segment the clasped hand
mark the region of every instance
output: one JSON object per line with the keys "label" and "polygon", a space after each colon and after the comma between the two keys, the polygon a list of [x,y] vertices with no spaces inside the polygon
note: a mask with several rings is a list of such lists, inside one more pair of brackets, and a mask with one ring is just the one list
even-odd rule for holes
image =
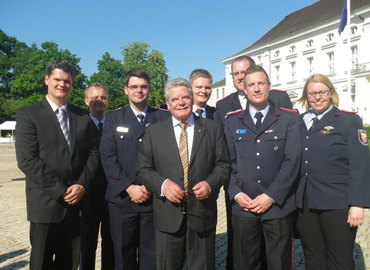
{"label": "clasped hand", "polygon": [[269,196],[264,193],[259,195],[254,199],[252,200],[248,195],[244,193],[241,193],[237,196],[236,201],[243,210],[254,213],[259,214],[266,212],[272,205],[273,201]]}
{"label": "clasped hand", "polygon": [[[182,188],[174,182],[170,180],[168,180],[164,183],[163,190],[163,194],[166,198],[168,200],[174,203],[180,203],[183,199],[185,195],[185,194]],[[194,193],[194,196],[199,200],[203,200],[207,198],[209,196],[211,189],[209,185],[206,181],[201,181],[194,186],[190,192]]]}

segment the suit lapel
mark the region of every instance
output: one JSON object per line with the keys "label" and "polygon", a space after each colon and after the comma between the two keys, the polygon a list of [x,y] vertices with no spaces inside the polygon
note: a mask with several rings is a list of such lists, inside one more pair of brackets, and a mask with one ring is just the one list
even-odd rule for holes
{"label": "suit lapel", "polygon": [[189,168],[190,168],[194,160],[199,147],[206,131],[206,130],[201,118],[195,118],[194,133],[193,137],[193,141],[191,155],[190,159]]}
{"label": "suit lapel", "polygon": [[[73,108],[72,108],[68,105],[67,104],[68,110],[69,125],[70,141],[71,145],[70,146],[70,152],[72,157],[72,153],[74,153],[75,145],[77,138],[78,120],[75,114],[74,112],[73,114]],[[65,144],[68,149],[68,145],[66,142]],[[65,140],[64,136],[62,133],[64,140]]]}
{"label": "suit lapel", "polygon": [[253,132],[256,134],[258,133],[258,131],[250,115],[249,108],[248,108],[242,112],[242,113],[237,117],[242,119],[242,123],[246,126]]}
{"label": "suit lapel", "polygon": [[163,147],[167,147],[169,155],[173,156],[176,160],[176,162],[182,169],[182,166],[179,153],[173,126],[172,117],[169,117],[163,121],[163,133],[165,144]]}
{"label": "suit lapel", "polygon": [[235,110],[242,109],[242,107],[238,96],[238,92],[233,93],[230,97],[229,102],[231,106]]}

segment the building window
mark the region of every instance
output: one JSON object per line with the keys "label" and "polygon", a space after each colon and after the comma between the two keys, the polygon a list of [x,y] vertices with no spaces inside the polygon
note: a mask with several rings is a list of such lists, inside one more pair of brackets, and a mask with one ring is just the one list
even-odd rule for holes
{"label": "building window", "polygon": [[307,59],[308,65],[308,69],[309,75],[312,75],[313,73],[313,57],[308,57]]}
{"label": "building window", "polygon": [[280,51],[278,50],[277,49],[274,53],[274,58],[279,58],[280,56]]}
{"label": "building window", "polygon": [[222,88],[222,98],[225,97],[225,88]]}
{"label": "building window", "polygon": [[326,41],[329,42],[333,41],[334,35],[333,33],[329,33],[327,36]]}
{"label": "building window", "polygon": [[330,52],[326,55],[328,55],[328,62],[329,74],[334,74],[334,52]]}
{"label": "building window", "polygon": [[313,45],[313,40],[311,39],[307,41],[306,46],[307,48],[311,48]]}
{"label": "building window", "polygon": [[351,48],[352,62],[352,69],[357,69],[358,67],[358,51],[357,44],[356,46],[352,46]]}
{"label": "building window", "polygon": [[291,72],[291,81],[295,81],[296,79],[296,62],[294,61],[295,62],[290,62]]}
{"label": "building window", "polygon": [[352,26],[351,29],[351,34],[354,35],[357,33],[357,26]]}
{"label": "building window", "polygon": [[278,65],[276,66],[275,67],[275,81],[278,85],[280,82],[280,66]]}
{"label": "building window", "polygon": [[216,92],[216,98],[218,101],[219,97],[219,89],[217,87]]}
{"label": "building window", "polygon": [[295,53],[296,49],[295,45],[291,45],[293,46],[290,46],[289,52],[292,54],[293,53]]}

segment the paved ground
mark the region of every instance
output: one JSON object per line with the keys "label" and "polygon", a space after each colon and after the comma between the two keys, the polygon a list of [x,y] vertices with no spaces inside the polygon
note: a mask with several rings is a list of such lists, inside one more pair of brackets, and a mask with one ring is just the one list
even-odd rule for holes
{"label": "paved ground", "polygon": [[[0,144],[0,270],[8,270],[29,269],[28,263],[30,248],[28,237],[29,224],[26,219],[25,199],[24,190],[24,175],[20,172],[16,166],[14,146],[7,144]],[[361,270],[370,269],[370,211],[367,210],[365,222],[358,231],[354,252],[354,256],[356,263],[356,270]],[[225,215],[225,209],[223,201],[223,194],[221,192],[219,202],[219,218],[217,230],[216,251],[216,260],[217,270],[225,269],[225,254],[227,245]],[[299,240],[294,240],[294,259],[295,269],[300,270],[305,270],[302,250]],[[99,269],[100,261],[100,256],[97,255],[97,269]]]}

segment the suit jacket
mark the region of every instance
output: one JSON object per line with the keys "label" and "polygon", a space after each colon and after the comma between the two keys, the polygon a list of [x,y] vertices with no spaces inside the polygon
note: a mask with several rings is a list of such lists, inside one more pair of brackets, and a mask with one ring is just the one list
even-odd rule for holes
{"label": "suit jacket", "polygon": [[71,150],[69,150],[68,145],[65,139],[56,116],[45,97],[42,101],[18,110],[16,116],[16,151],[18,166],[26,176],[26,188],[27,210],[28,220],[32,222],[47,223],[60,222],[64,219],[68,206],[62,199],[61,196],[68,186],[75,184],[79,184],[85,187],[88,192],[90,183],[94,176],[97,167],[98,159],[98,154],[96,146],[96,142],[91,134],[94,130],[89,116],[86,111],[69,104],[67,107],[71,140]]}
{"label": "suit jacket", "polygon": [[355,206],[370,207],[370,186],[369,182],[370,170],[370,159],[368,146],[362,134],[366,134],[359,116],[353,113],[344,112],[335,107],[324,115],[318,123],[312,129],[308,130],[302,118],[300,124],[302,140],[302,161],[299,186],[297,192],[297,203],[298,207],[302,208],[304,189],[307,191],[308,207],[311,209],[346,209],[353,205]]}
{"label": "suit jacket", "polygon": [[[238,96],[238,92],[235,92],[218,101],[216,104],[217,111],[215,117],[223,126],[225,123],[226,114],[230,112],[236,111],[242,109]],[[284,107],[282,108],[292,109],[292,104],[288,95],[285,91],[281,90],[271,89],[269,96],[269,102],[273,104],[277,108]]]}
{"label": "suit jacket", "polygon": [[207,120],[208,119],[212,119],[212,121],[215,117],[215,114],[217,110],[216,108],[212,106],[206,105],[205,111],[206,115]]}
{"label": "suit jacket", "polygon": [[[286,217],[295,210],[295,192],[297,175],[299,170],[301,151],[299,129],[298,114],[275,108],[271,103],[270,109],[259,129],[257,130],[248,109],[227,117],[225,127],[225,133],[230,155],[232,162],[232,168],[229,189],[229,193],[233,206],[232,213],[237,216],[254,217],[259,217],[263,219],[278,219]],[[275,202],[269,210],[260,215],[245,211],[235,202],[234,197],[241,192],[246,193],[249,197],[253,199],[260,194],[264,193],[271,197]]]}
{"label": "suit jacket", "polygon": [[[197,183],[201,181],[205,181],[211,186],[211,193],[207,199],[203,200],[199,200],[195,198],[194,194],[189,193],[187,200],[187,209],[188,213],[187,220],[187,226],[198,232],[203,232],[215,228],[217,219],[217,200],[219,189],[227,178],[229,173],[229,158],[223,134],[220,125],[215,121],[203,118],[196,118],[194,129],[194,137],[189,165],[189,191]],[[167,178],[182,186],[183,171],[171,117],[149,127],[145,136],[142,147],[139,153],[138,162],[138,177],[153,193],[153,199],[154,223],[157,230],[170,233],[176,232],[180,227],[184,217],[179,204],[175,204],[161,197],[161,186]]]}
{"label": "suit jacket", "polygon": [[111,112],[107,116],[100,145],[101,160],[107,176],[108,184],[106,195],[106,199],[124,211],[129,212],[139,212],[152,211],[152,204],[150,200],[142,204],[131,203],[131,199],[125,190],[132,184],[141,185],[141,181],[137,179],[135,175],[136,171],[136,166],[137,156],[145,133],[146,127],[164,118],[170,116],[168,112],[159,111],[149,107],[142,127],[139,123],[136,116],[130,107],[127,107]]}

